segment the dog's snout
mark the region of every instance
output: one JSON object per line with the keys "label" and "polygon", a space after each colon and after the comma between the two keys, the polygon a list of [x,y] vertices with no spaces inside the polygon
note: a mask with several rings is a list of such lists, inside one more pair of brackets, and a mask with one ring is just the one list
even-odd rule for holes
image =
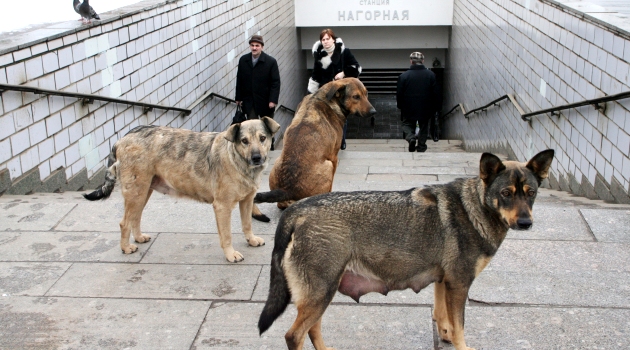
{"label": "dog's snout", "polygon": [[370,117],[371,116],[375,114],[376,114],[377,111],[376,110],[374,107],[372,107],[369,112]]}
{"label": "dog's snout", "polygon": [[517,225],[519,229],[524,230],[529,229],[532,225],[532,220],[528,218],[520,218],[518,219],[517,220]]}
{"label": "dog's snout", "polygon": [[254,153],[251,155],[251,159],[252,163],[256,164],[260,164],[262,159],[262,157],[260,153]]}

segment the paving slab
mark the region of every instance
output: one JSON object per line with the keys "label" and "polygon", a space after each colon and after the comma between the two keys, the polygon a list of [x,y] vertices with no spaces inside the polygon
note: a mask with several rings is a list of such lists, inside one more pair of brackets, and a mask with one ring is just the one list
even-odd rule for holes
{"label": "paving slab", "polygon": [[[466,324],[465,333],[467,346],[485,350],[526,349],[546,350],[557,349],[625,349],[630,348],[630,310],[624,309],[515,307],[486,307],[466,306]],[[454,349],[453,345],[440,342],[436,349]]]}
{"label": "paving slab", "polygon": [[46,296],[127,298],[160,299],[208,299],[250,300],[261,271],[261,266],[242,265],[236,264],[229,266],[156,264],[74,263],[68,270],[46,294]]}
{"label": "paving slab", "polygon": [[17,262],[0,262],[0,295],[5,296],[19,295],[42,296],[70,267],[70,263],[45,263]]}
{"label": "paving slab", "polygon": [[[322,333],[326,346],[339,350],[348,349],[433,349],[433,334],[430,307],[381,307],[332,305],[327,308],[322,320]],[[286,349],[284,336],[296,318],[297,312],[293,304],[289,305],[285,313],[278,318],[268,331],[261,336],[258,335],[257,322],[263,307],[263,303],[214,303],[192,347],[196,349],[236,348],[241,349]],[[303,349],[313,349],[308,336]]]}
{"label": "paving slab", "polygon": [[35,230],[42,231],[46,231],[51,229],[66,215],[77,205],[73,203],[41,203],[17,202],[0,204],[0,231],[31,231]]}
{"label": "paving slab", "polygon": [[630,243],[630,210],[595,209],[580,209],[581,212],[594,235],[598,241],[621,242],[625,242]]}
{"label": "paving slab", "polygon": [[188,349],[193,341],[210,305],[208,301],[148,300],[90,299],[31,297],[0,297],[0,349],[167,349]]}
{"label": "paving slab", "polygon": [[[463,167],[478,166],[478,159],[473,162],[467,160],[461,159],[412,159],[410,160],[403,160],[402,163],[403,166],[426,167]],[[392,165],[386,164],[372,164],[375,165]]]}
{"label": "paving slab", "polygon": [[[428,153],[420,153],[418,152],[414,153],[410,153],[414,159],[423,160],[442,160],[463,161],[474,162],[479,164],[481,157],[482,153],[464,152],[450,152]],[[504,155],[497,154],[498,157],[502,159],[506,159],[508,158]]]}
{"label": "paving slab", "polygon": [[587,271],[592,272],[612,272],[619,273],[621,278],[630,272],[630,264],[624,263],[630,260],[630,244],[622,243],[608,243],[579,241],[527,240],[506,239],[491,262],[482,274],[486,271],[496,270],[517,273],[524,270],[539,271],[543,270],[569,272]]}
{"label": "paving slab", "polygon": [[403,166],[404,162],[410,161],[411,160],[393,159],[349,159],[343,158],[339,160],[339,166],[372,166],[376,165],[385,166]]}
{"label": "paving slab", "polygon": [[562,240],[576,240],[593,241],[594,238],[577,208],[569,207],[562,207],[547,205],[544,203],[534,203],[533,212],[534,223],[531,229],[525,231],[515,230],[509,230],[507,237],[515,239],[539,239]]}
{"label": "paving slab", "polygon": [[[141,223],[141,230],[146,233],[155,232],[198,233],[217,233],[218,231],[212,205],[185,199],[181,199],[154,193],[143,211]],[[101,201],[78,203],[74,209],[58,224],[57,229],[62,231],[105,232],[119,232],[120,228],[119,223],[124,213],[124,205],[120,191],[114,191],[109,199]],[[242,228],[238,206],[232,211],[231,226],[233,236],[242,235]],[[275,228],[254,220],[253,227],[255,234],[275,232]],[[270,212],[269,208],[275,207],[275,204],[262,204],[258,206],[263,213]]]}
{"label": "paving slab", "polygon": [[413,159],[414,153],[406,152],[408,153],[400,152],[366,152],[350,151],[346,150],[342,152],[339,152],[338,157],[340,160],[347,159],[402,159],[400,160],[409,159]]}
{"label": "paving slab", "polygon": [[367,174],[369,173],[368,169],[370,168],[366,165],[367,166],[358,166],[339,164],[336,171],[335,178],[337,174],[358,174],[362,175]]}
{"label": "paving slab", "polygon": [[[145,255],[142,260],[142,264],[176,264],[199,265],[209,264],[216,265],[235,265],[226,260],[223,251],[220,246],[218,234],[174,233],[161,233],[155,240],[150,250]],[[262,265],[269,264],[271,260],[271,255],[274,245],[274,235],[260,235],[265,241],[265,246],[253,247],[249,246],[245,240],[238,237],[233,238],[233,245],[235,249],[244,255],[245,259],[237,264],[240,265]],[[276,226],[270,222],[269,226]]]}
{"label": "paving slab", "polygon": [[81,192],[68,191],[63,193],[36,193],[29,195],[4,195],[0,196],[0,208],[4,207],[4,203],[66,203],[71,203],[82,202],[86,200],[81,196]]}
{"label": "paving slab", "polygon": [[365,153],[373,152],[391,152],[402,153],[403,151],[407,151],[406,146],[402,145],[395,144],[369,145],[364,145],[347,143],[347,149],[339,152],[367,152]]}
{"label": "paving slab", "polygon": [[[101,233],[97,232],[0,232],[0,261],[63,261],[67,262],[84,261],[119,262],[139,262],[153,242],[153,240],[142,244],[138,244],[138,251],[133,254],[123,254],[120,248],[120,234],[112,232]],[[133,243],[133,237],[129,240]]]}
{"label": "paving slab", "polygon": [[451,175],[458,174],[466,175],[466,170],[462,167],[417,167],[413,166],[407,167],[398,167],[376,166],[369,166],[369,174],[433,174],[431,175],[447,174]]}
{"label": "paving slab", "polygon": [[471,288],[469,295],[469,299],[487,303],[570,306],[615,307],[630,308],[630,272],[624,261],[630,261],[630,244],[608,244],[579,242],[506,240],[486,269],[477,277]]}
{"label": "paving slab", "polygon": [[471,178],[476,176],[477,175],[461,174],[452,175],[446,174],[438,174],[437,176],[439,181],[443,183],[448,183],[460,178]]}
{"label": "paving slab", "polygon": [[497,271],[485,271],[477,277],[470,290],[469,298],[479,302],[495,304],[515,304],[561,306],[606,307],[630,308],[630,279],[615,272],[581,272],[532,271],[528,270],[520,273]]}

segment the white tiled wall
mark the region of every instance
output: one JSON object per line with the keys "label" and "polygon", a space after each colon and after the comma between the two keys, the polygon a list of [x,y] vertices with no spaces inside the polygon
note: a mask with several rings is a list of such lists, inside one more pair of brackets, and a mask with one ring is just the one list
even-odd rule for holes
{"label": "white tiled wall", "polygon": [[[527,112],[622,92],[630,90],[630,35],[612,30],[600,22],[586,19],[554,2],[531,0],[498,0],[494,1],[456,0],[448,63],[446,108],[462,103],[468,111],[481,106],[505,94],[513,93],[521,106]],[[469,149],[511,149],[519,160],[523,161],[539,151],[549,148],[556,149],[556,159],[552,165],[552,174],[561,182],[573,176],[582,186],[586,180],[593,187],[598,176],[608,185],[616,180],[628,194],[630,183],[630,98],[609,103],[604,114],[588,106],[563,111],[561,116],[542,115],[534,117],[531,123],[524,122],[512,104],[506,101],[480,114],[473,115],[467,121],[460,112],[447,118],[445,128],[451,137],[462,138]]]}
{"label": "white tiled wall", "polygon": [[[282,84],[279,103],[294,109],[302,98],[307,78],[296,80],[296,75],[303,74],[296,31],[293,25],[293,0],[226,1],[222,0],[183,0],[165,3],[123,18],[5,54],[0,54],[0,83],[23,84],[49,89],[101,95],[137,101],[187,108],[208,90],[233,99],[238,58],[249,51],[247,40],[253,34],[260,33],[265,39],[265,51],[278,59]],[[37,167],[42,180],[60,167],[65,168],[68,179],[86,167],[89,177],[104,166],[112,145],[130,129],[140,124],[156,124],[202,131],[224,131],[231,122],[233,107],[218,99],[207,100],[186,117],[156,109],[143,115],[143,108],[100,102],[84,106],[76,98],[44,97],[28,93],[5,91],[0,97],[0,170],[9,169],[12,180]],[[279,110],[274,118],[285,127],[290,123],[291,114]]]}

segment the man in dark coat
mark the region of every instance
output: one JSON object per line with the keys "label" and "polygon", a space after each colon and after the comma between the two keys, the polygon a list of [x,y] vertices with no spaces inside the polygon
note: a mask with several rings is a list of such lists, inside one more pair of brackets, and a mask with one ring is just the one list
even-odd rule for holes
{"label": "man in dark coat", "polygon": [[243,111],[247,114],[248,118],[259,118],[263,116],[267,116],[272,118],[279,98],[280,88],[280,76],[277,61],[271,56],[263,52],[264,42],[262,36],[258,35],[253,35],[249,42],[251,53],[244,55],[240,57],[237,71],[236,94],[235,99],[238,105],[242,105]]}
{"label": "man in dark coat", "polygon": [[[409,70],[399,76],[397,84],[397,106],[401,111],[403,119],[402,126],[403,134],[409,143],[409,152],[425,152],[427,148],[426,142],[428,134],[429,122],[431,118],[441,106],[436,105],[440,97],[437,87],[435,74],[423,65],[424,59],[424,55],[419,52],[413,52],[410,56],[410,60],[411,66]],[[418,135],[415,135],[416,123],[418,123],[420,129]],[[418,143],[416,148],[416,139]]]}

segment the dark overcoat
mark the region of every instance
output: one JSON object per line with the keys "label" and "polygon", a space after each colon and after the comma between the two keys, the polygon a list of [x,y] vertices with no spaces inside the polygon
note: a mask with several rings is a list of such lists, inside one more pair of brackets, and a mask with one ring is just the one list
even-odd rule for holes
{"label": "dark overcoat", "polygon": [[312,75],[309,80],[308,89],[309,93],[314,93],[322,86],[329,82],[333,81],[335,76],[340,72],[344,72],[345,78],[358,78],[362,70],[361,67],[349,48],[346,48],[341,38],[337,38],[335,42],[335,48],[332,55],[325,51],[320,40],[316,41],[312,49],[312,53],[314,58],[314,66]]}
{"label": "dark overcoat", "polygon": [[242,56],[239,60],[236,85],[236,101],[243,101],[243,111],[247,113],[253,106],[257,114],[261,116],[268,116],[272,114],[268,104],[271,102],[278,104],[280,89],[280,76],[277,62],[274,58],[262,51],[256,66],[253,66],[251,53]]}
{"label": "dark overcoat", "polygon": [[397,108],[401,110],[403,119],[407,119],[410,121],[425,121],[432,117],[439,108],[438,103],[440,96],[435,74],[423,65],[412,65],[409,70],[400,75],[397,82]]}

